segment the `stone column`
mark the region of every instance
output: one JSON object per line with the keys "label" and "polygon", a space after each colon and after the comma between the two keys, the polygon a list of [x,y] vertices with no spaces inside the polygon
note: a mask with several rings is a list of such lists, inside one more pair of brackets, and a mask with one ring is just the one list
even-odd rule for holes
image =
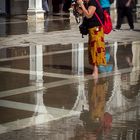
{"label": "stone column", "polygon": [[29,21],[38,20],[44,20],[44,11],[42,7],[42,0],[29,0],[29,6],[27,12],[27,16]]}
{"label": "stone column", "polygon": [[140,23],[140,0],[137,0],[136,9],[136,11],[137,15],[136,13],[137,18],[137,22],[138,20]]}
{"label": "stone column", "polygon": [[29,6],[27,12],[27,18],[28,26],[28,30],[29,34],[31,32],[43,32],[44,30],[44,12],[45,12],[42,7],[42,0],[29,0]]}

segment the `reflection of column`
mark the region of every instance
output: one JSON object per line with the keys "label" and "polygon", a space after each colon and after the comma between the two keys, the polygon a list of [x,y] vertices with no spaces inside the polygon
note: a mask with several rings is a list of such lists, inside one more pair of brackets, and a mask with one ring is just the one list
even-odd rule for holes
{"label": "reflection of column", "polygon": [[77,88],[76,88],[78,93],[77,98],[74,105],[72,109],[73,112],[73,110],[76,111],[82,111],[82,109],[83,105],[85,110],[86,109],[88,108],[88,102],[85,91],[84,73],[84,44],[82,43],[78,43],[80,44],[72,44],[72,71],[74,75],[82,76],[78,79],[79,81],[79,83]]}
{"label": "reflection of column", "polygon": [[[40,90],[39,90],[34,93],[35,105],[36,105],[35,108],[34,114],[35,116],[40,115],[39,117],[35,117],[35,123],[38,124],[40,122],[45,122],[47,118],[48,119],[51,119],[52,117],[53,116],[49,115],[47,109],[46,111],[46,106],[44,105],[43,96],[43,50],[42,45],[38,45],[36,46],[30,46],[30,80],[32,85],[37,86],[35,87],[42,89]],[[41,116],[40,114],[45,114]]]}
{"label": "reflection of column", "polygon": [[34,46],[30,46],[30,80],[36,83],[42,83],[43,79],[42,80],[43,72],[43,54],[42,54],[43,52],[42,45],[38,45]]}
{"label": "reflection of column", "polygon": [[[37,45],[35,46],[30,46],[30,78],[31,84],[37,87],[38,88],[42,88],[43,86],[43,60],[42,47],[41,45]],[[35,113],[38,112],[40,112],[40,106],[43,105],[43,91],[37,91],[35,95],[35,101],[36,99],[35,103],[36,101]]]}
{"label": "reflection of column", "polygon": [[132,71],[130,73],[130,86],[135,86],[139,81],[139,76],[140,74],[138,70],[140,67],[140,50],[139,43],[134,42],[133,44],[132,42],[132,55],[133,53],[132,62],[132,66],[133,64]]}
{"label": "reflection of column", "polygon": [[[7,29],[6,29],[8,25],[4,24],[0,24],[0,36],[5,36],[6,34]],[[6,18],[0,18],[0,23],[5,23],[6,22]]]}
{"label": "reflection of column", "polygon": [[28,20],[28,28],[29,32],[36,31],[38,32],[43,31],[44,27],[44,10],[42,8],[42,0],[29,0],[29,6],[27,11],[28,15],[27,14]]}
{"label": "reflection of column", "polygon": [[[114,114],[119,110],[122,105],[123,107],[123,101],[121,93],[122,92],[120,87],[121,83],[121,79],[120,74],[116,74],[120,71],[118,71],[117,60],[117,54],[118,44],[116,41],[114,44],[114,75],[115,73],[114,78],[113,86],[112,95],[106,103],[106,110],[112,114]],[[113,109],[115,108],[116,110]]]}
{"label": "reflection of column", "polygon": [[83,75],[84,73],[84,44],[82,43],[78,43],[80,44],[72,44],[72,70],[73,74],[79,75]]}
{"label": "reflection of column", "polygon": [[[39,90],[41,91],[37,91],[35,95],[35,105],[36,103],[35,112],[36,114],[43,113],[47,113],[46,107],[45,107],[43,99],[43,90]],[[43,87],[43,82],[42,85]],[[38,83],[37,82],[37,84],[38,84]]]}
{"label": "reflection of column", "polygon": [[133,58],[132,62],[133,60],[132,64],[133,63],[134,68],[139,68],[140,66],[140,51],[139,42],[135,42],[133,43],[132,44],[132,48]]}
{"label": "reflection of column", "polygon": [[118,70],[117,63],[117,57],[116,56],[118,47],[118,43],[116,41],[114,44],[114,64],[115,70]]}
{"label": "reflection of column", "polygon": [[87,94],[88,91],[85,89],[85,85],[84,78],[83,76],[78,79],[79,80],[78,87],[76,88],[78,91],[77,90],[78,94],[76,100],[72,109],[73,112],[73,110],[76,111],[80,111],[80,113],[83,109],[84,108],[86,110],[90,109],[89,108],[88,100],[87,96],[88,92]]}
{"label": "reflection of column", "polygon": [[[30,46],[30,78],[31,84],[37,87],[38,88],[43,87],[43,54],[42,54],[43,52],[42,45],[37,45],[35,46]],[[35,101],[36,99],[36,105],[35,112],[40,112],[40,109],[43,110],[41,109],[45,110],[45,108],[43,106],[43,91],[41,90],[39,91],[37,91],[35,95],[36,96]]]}
{"label": "reflection of column", "polygon": [[[132,73],[130,75],[131,80],[133,84],[134,85],[138,83],[139,82],[140,72],[139,73],[140,65],[140,51],[139,42],[135,42],[131,44],[133,45],[132,46],[133,60],[132,58],[133,69]],[[139,94],[140,96],[140,91]]]}
{"label": "reflection of column", "polygon": [[[118,107],[122,106],[121,93],[122,92],[120,87],[121,83],[121,79],[120,75],[115,75],[114,78],[114,84],[113,91],[116,95],[114,103],[118,106],[116,107]],[[115,72],[118,73],[117,58],[117,54],[118,44],[116,41],[114,44],[114,58],[115,68]]]}
{"label": "reflection of column", "polygon": [[[35,106],[36,104],[34,113],[35,119],[34,118],[35,124],[39,124],[43,122],[47,122],[47,121],[52,119],[53,117],[47,110],[46,106],[44,105],[43,94],[43,90],[39,90],[41,91],[37,91],[35,95]],[[42,85],[43,87],[43,84]]]}

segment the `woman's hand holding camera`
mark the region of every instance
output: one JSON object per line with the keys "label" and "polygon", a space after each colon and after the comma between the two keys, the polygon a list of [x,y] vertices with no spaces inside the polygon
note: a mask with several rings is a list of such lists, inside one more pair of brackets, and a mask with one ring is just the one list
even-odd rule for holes
{"label": "woman's hand holding camera", "polygon": [[77,2],[80,6],[81,5],[84,3],[83,0],[77,0]]}

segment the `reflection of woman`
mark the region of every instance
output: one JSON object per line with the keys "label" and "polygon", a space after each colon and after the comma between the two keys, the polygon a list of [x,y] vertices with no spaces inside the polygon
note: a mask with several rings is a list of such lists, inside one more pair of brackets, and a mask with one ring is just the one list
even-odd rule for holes
{"label": "reflection of woman", "polygon": [[100,126],[97,131],[98,132],[102,131],[106,134],[110,131],[112,123],[112,117],[110,113],[109,112],[105,112],[106,97],[108,93],[108,81],[106,79],[102,78],[103,79],[99,79],[99,83],[96,84],[93,88],[93,89],[90,99],[90,107],[89,111],[90,109],[91,120],[94,121],[99,121],[100,125]]}
{"label": "reflection of woman", "polygon": [[[89,133],[90,131],[90,134],[94,134],[94,136],[96,139],[100,139],[108,135],[111,129],[112,123],[112,116],[109,112],[105,112],[106,99],[108,92],[108,83],[107,79],[102,78],[98,80],[98,83],[94,83],[93,88],[91,93],[89,93],[89,111],[85,111],[82,113],[81,114],[80,119],[83,120],[83,124],[84,124],[86,130],[85,135],[89,135]],[[102,135],[103,134],[105,135]]]}
{"label": "reflection of woman", "polygon": [[84,19],[85,19],[88,24],[89,32],[89,43],[88,47],[89,57],[89,62],[93,67],[93,74],[92,74],[96,79],[98,76],[98,66],[101,65],[106,65],[105,54],[105,49],[104,36],[103,29],[99,21],[95,15],[95,11],[103,22],[103,14],[96,0],[84,0],[87,6],[85,7],[84,3],[83,5],[83,0],[77,0],[77,1],[80,6],[81,12],[79,9],[79,13],[83,13],[85,17]]}
{"label": "reflection of woman", "polygon": [[[89,111],[90,109],[91,118],[93,121],[98,120],[102,118],[104,113],[105,99],[107,92],[107,86],[108,86],[106,82],[102,82],[104,81],[104,79],[102,79],[103,81],[98,81],[102,83],[97,83],[93,88],[93,89],[90,99],[90,107]],[[99,80],[101,80],[100,78]]]}
{"label": "reflection of woman", "polygon": [[101,64],[98,68],[100,70],[98,71],[102,73],[105,72],[111,72],[113,70],[113,66],[114,62],[112,51],[111,52],[112,48],[110,46],[106,46],[106,55],[105,53],[106,60],[106,64],[107,62],[106,66],[102,66]]}

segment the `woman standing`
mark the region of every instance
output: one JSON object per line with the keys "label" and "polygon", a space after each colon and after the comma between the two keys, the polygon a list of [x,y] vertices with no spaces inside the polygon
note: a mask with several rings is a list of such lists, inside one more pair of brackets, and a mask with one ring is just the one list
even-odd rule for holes
{"label": "woman standing", "polygon": [[[96,80],[98,77],[98,66],[101,65],[106,65],[105,52],[105,48],[104,35],[103,28],[101,24],[95,14],[96,11],[96,13],[104,23],[103,18],[103,13],[101,9],[96,1],[97,0],[77,0],[77,2],[81,8],[80,8],[82,13],[84,14],[85,18],[84,18],[88,24],[89,34],[88,50],[89,54],[89,62],[93,67],[93,72],[92,74]],[[84,3],[84,1],[86,3],[86,7]],[[80,13],[80,10],[79,11]]]}

